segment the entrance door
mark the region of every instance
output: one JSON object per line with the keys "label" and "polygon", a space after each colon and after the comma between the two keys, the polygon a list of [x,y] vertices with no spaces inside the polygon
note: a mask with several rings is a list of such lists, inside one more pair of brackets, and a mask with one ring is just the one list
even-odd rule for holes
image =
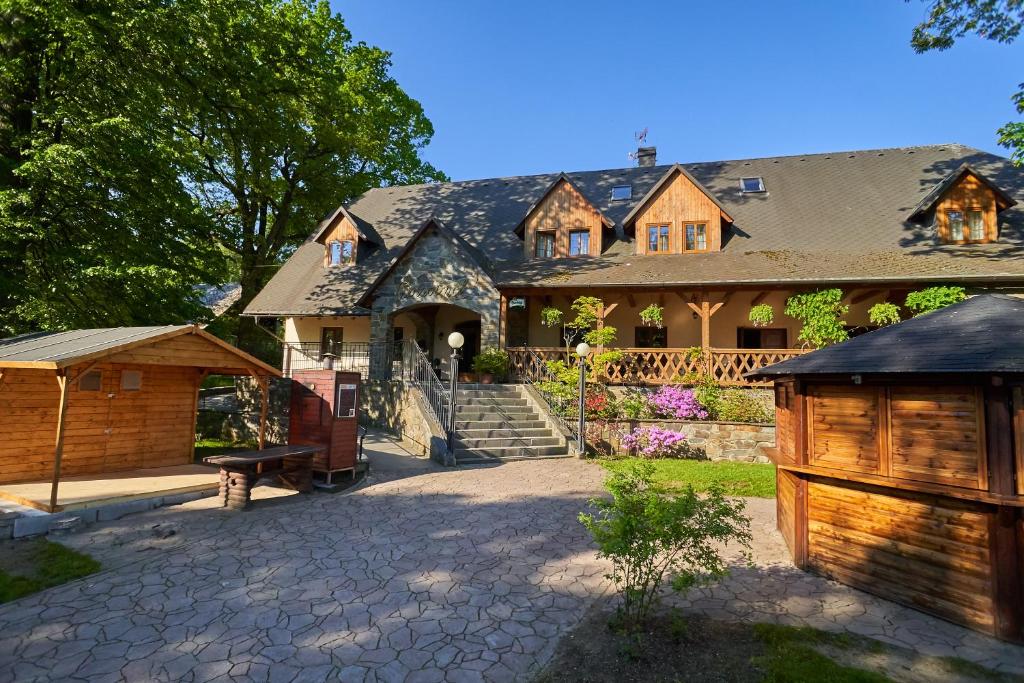
{"label": "entrance door", "polygon": [[480,320],[475,321],[468,321],[456,324],[453,329],[464,336],[465,341],[459,361],[459,372],[470,372],[472,369],[472,361],[479,352],[481,325]]}

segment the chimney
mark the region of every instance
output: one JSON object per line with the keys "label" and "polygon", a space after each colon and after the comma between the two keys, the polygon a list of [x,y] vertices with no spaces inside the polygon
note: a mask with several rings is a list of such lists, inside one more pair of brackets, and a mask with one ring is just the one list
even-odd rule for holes
{"label": "chimney", "polygon": [[656,147],[652,146],[647,147],[639,147],[637,151],[638,166],[643,167],[651,167],[656,165]]}

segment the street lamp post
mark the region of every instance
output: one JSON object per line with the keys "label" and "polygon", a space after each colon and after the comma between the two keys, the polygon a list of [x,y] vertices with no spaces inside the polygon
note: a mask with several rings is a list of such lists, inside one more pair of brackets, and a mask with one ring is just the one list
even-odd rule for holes
{"label": "street lamp post", "polygon": [[586,370],[586,359],[592,349],[587,343],[583,342],[576,347],[576,351],[579,358],[578,403],[578,445],[580,458],[586,455],[586,440],[585,436],[586,420],[585,412]]}
{"label": "street lamp post", "polygon": [[447,430],[447,446],[449,457],[453,459],[453,446],[456,418],[459,351],[464,344],[464,336],[458,332],[452,332],[448,337],[448,343],[452,350],[450,357],[450,389],[449,410]]}

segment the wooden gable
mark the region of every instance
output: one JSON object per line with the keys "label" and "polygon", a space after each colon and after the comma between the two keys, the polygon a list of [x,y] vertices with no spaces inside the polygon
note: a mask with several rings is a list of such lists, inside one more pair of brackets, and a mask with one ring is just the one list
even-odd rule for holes
{"label": "wooden gable", "polygon": [[[965,171],[960,178],[945,191],[935,204],[935,220],[939,239],[945,243],[992,242],[998,240],[998,210],[1002,207],[996,193],[990,186],[971,171]],[[967,211],[981,210],[983,217],[985,236],[980,240],[969,239],[969,229],[966,222]],[[964,214],[964,239],[954,240],[951,235],[949,215],[950,211]]]}
{"label": "wooden gable", "polygon": [[[686,251],[720,251],[722,242],[722,222],[732,220],[708,192],[677,167],[668,172],[672,175],[659,184],[631,215],[629,222],[633,225],[636,238],[636,254],[648,254],[648,227],[668,225],[670,232],[669,249],[666,253],[682,253]],[[706,224],[706,249],[686,250],[685,229],[686,224]]]}
{"label": "wooden gable", "polygon": [[555,236],[554,258],[568,256],[570,233],[580,230],[589,232],[589,255],[600,256],[602,249],[602,230],[605,220],[602,215],[573,185],[569,180],[563,177],[556,182],[537,205],[531,210],[524,221],[525,227],[525,251],[527,258],[535,257],[536,234],[541,233],[549,233]]}
{"label": "wooden gable", "polygon": [[332,242],[340,242],[351,241],[353,249],[352,262],[357,262],[360,233],[349,216],[343,214],[338,216],[336,220],[319,235],[317,241],[324,245],[324,266],[330,266],[330,246]]}
{"label": "wooden gable", "polygon": [[104,362],[117,363],[151,364],[175,366],[191,366],[215,370],[236,370],[244,374],[250,364],[236,351],[230,350],[217,341],[210,339],[210,335],[198,333],[180,335],[124,350],[104,358]]}

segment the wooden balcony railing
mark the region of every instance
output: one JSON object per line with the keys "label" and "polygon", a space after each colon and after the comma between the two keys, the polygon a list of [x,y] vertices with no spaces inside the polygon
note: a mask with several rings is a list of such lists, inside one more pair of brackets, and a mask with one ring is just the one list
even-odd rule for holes
{"label": "wooden balcony railing", "polygon": [[[619,348],[623,355],[622,360],[607,364],[604,373],[609,383],[631,385],[664,384],[678,382],[685,374],[699,370],[701,359],[692,357],[690,349]],[[745,373],[803,354],[805,351],[797,349],[735,349],[711,348],[708,351],[710,372],[721,386],[764,386],[771,383],[764,381],[751,381],[744,378]],[[507,349],[510,356],[510,369],[513,376],[526,377],[535,380],[541,377],[544,364],[548,361],[569,359],[565,349],[554,347],[520,347]]]}

